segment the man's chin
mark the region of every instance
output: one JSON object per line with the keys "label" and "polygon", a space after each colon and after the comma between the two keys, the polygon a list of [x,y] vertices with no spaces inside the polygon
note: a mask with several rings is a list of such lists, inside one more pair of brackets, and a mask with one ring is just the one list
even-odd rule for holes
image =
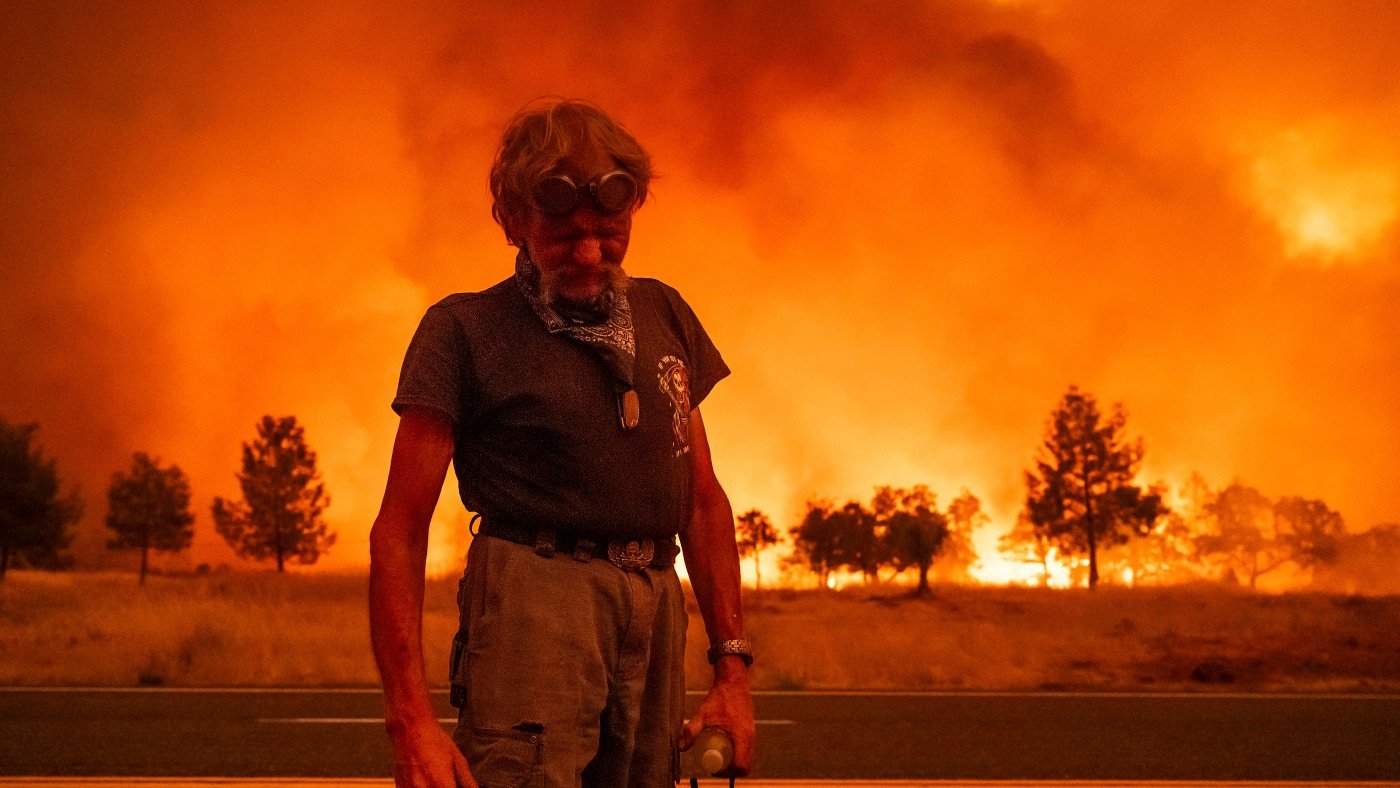
{"label": "man's chin", "polygon": [[595,302],[610,288],[605,284],[600,284],[595,286],[583,288],[570,288],[566,290],[560,290],[556,295],[556,300],[563,301],[578,306],[585,306]]}
{"label": "man's chin", "polygon": [[587,307],[596,303],[607,292],[620,293],[626,289],[628,281],[627,275],[619,271],[607,279],[597,280],[584,284],[561,286],[557,283],[545,282],[546,300],[551,303],[563,302],[568,305],[578,307]]}

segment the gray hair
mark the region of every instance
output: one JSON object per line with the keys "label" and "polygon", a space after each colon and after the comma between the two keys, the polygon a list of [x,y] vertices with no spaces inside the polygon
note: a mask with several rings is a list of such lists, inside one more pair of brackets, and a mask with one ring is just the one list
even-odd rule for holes
{"label": "gray hair", "polygon": [[490,171],[490,189],[493,197],[492,216],[505,232],[509,243],[516,245],[508,221],[530,207],[529,194],[534,185],[572,151],[583,146],[594,146],[609,155],[638,182],[638,193],[634,207],[639,207],[645,200],[652,175],[650,156],[630,133],[598,107],[585,101],[550,97],[532,101],[515,114],[507,125]]}

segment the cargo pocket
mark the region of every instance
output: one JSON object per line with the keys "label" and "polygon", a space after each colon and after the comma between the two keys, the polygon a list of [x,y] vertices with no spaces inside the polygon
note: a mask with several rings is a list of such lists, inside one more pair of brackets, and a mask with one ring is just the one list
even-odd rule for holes
{"label": "cargo pocket", "polygon": [[485,570],[487,539],[473,539],[468,551],[468,561],[457,587],[456,600],[459,616],[459,627],[452,640],[449,659],[448,674],[450,693],[450,705],[461,710],[467,702],[467,654],[471,640],[470,633],[474,619],[479,618],[483,604],[481,600],[482,575]]}
{"label": "cargo pocket", "polygon": [[466,757],[473,777],[482,788],[525,788],[540,772],[543,757],[544,735],[543,726],[537,723],[524,723],[512,729],[459,727],[453,736]]}
{"label": "cargo pocket", "polygon": [[448,675],[449,679],[450,695],[449,699],[452,707],[460,709],[465,705],[467,696],[466,671],[463,661],[466,649],[466,643],[463,631],[460,631],[454,635],[450,651]]}

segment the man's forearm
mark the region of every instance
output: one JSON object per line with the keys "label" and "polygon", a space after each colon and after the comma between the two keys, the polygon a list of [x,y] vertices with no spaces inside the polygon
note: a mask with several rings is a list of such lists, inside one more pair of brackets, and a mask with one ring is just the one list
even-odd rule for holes
{"label": "man's forearm", "polygon": [[391,731],[419,722],[436,719],[424,667],[421,638],[426,543],[420,544],[393,536],[411,529],[385,529],[377,521],[371,536],[371,560],[369,593],[370,623],[372,644],[385,695],[386,722]]}
{"label": "man's forearm", "polygon": [[[696,501],[688,528],[681,538],[688,575],[702,615],[711,644],[744,636],[740,590],[740,565],[735,536],[734,520],[730,503],[722,491]],[[732,669],[738,658],[723,658],[716,665],[716,674],[720,675]]]}

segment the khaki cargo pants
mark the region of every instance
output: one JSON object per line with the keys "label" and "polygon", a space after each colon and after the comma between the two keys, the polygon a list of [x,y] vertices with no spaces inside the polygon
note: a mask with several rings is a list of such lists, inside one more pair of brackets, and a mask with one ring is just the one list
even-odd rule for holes
{"label": "khaki cargo pants", "polygon": [[450,669],[457,701],[464,700],[453,737],[482,788],[527,786],[633,788],[672,786],[679,778],[679,754],[674,743],[683,726],[685,637],[688,620],[681,584],[674,568],[623,569],[602,557],[581,561],[565,551],[546,557],[525,545],[479,533],[469,547],[467,565],[457,593],[462,627],[454,639]]}

